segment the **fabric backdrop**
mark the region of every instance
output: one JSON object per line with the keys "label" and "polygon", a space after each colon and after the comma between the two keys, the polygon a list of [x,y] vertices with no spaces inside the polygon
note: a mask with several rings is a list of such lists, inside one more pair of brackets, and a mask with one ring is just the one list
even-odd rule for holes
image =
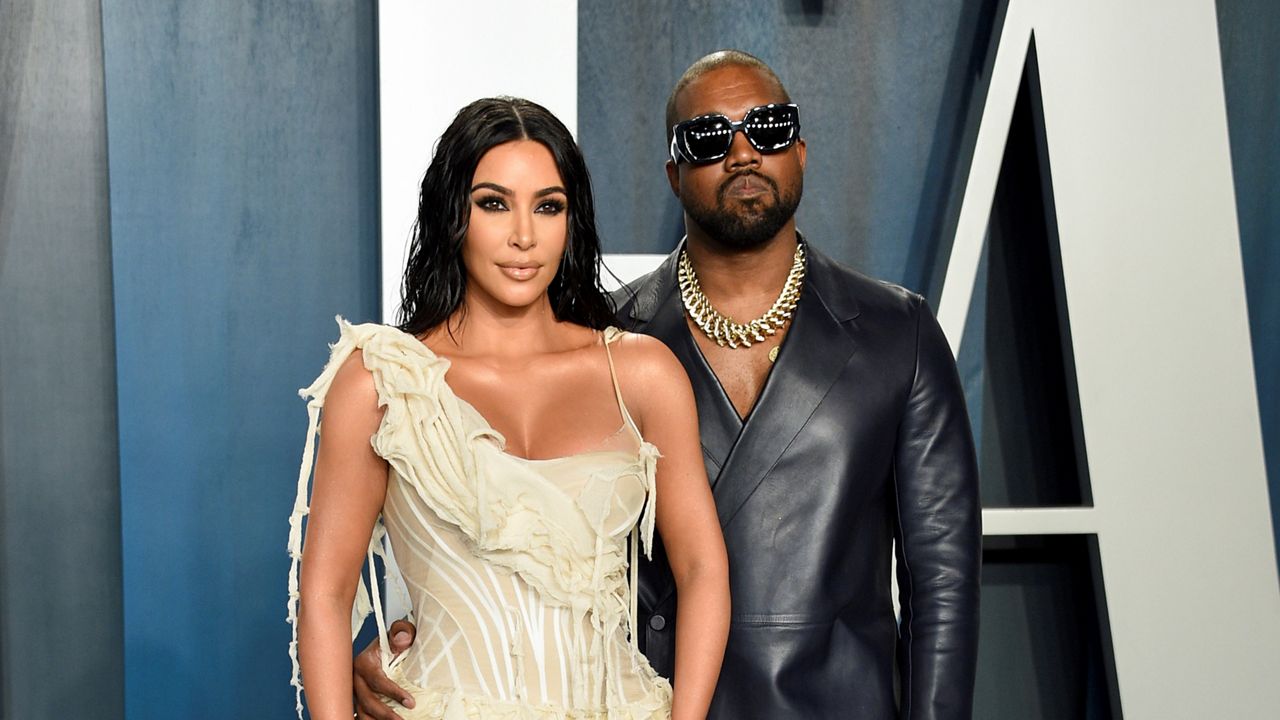
{"label": "fabric backdrop", "polygon": [[[242,0],[178,3],[13,0],[0,4],[0,608],[0,704],[5,718],[287,717],[292,711],[285,616],[286,526],[305,426],[303,403],[293,393],[320,371],[338,312],[356,321],[378,318],[377,45],[374,3]],[[679,236],[679,209],[665,186],[662,108],[670,85],[689,62],[711,49],[740,46],[773,64],[801,105],[810,158],[800,222],[814,243],[841,261],[938,298],[939,262],[951,234],[1002,5],[1000,1],[863,3],[850,0],[606,3],[582,1],[579,6],[579,135],[596,181],[602,231],[608,252],[666,252]],[[1217,5],[1242,248],[1273,507],[1280,510],[1280,283],[1280,73],[1280,5],[1262,0],[1221,0]],[[1032,585],[1049,595],[1079,587],[1078,567],[1045,565],[1044,557],[1079,557],[1087,548],[994,548],[986,613],[1018,608]],[[979,700],[995,710],[993,677],[1011,677],[1059,656],[1015,653],[1013,645],[1052,637],[986,634]],[[991,359],[980,344],[962,349],[961,366],[978,430],[982,432]],[[1010,693],[1011,703],[1033,703],[1063,689],[1029,680]],[[1089,628],[1090,618],[1022,609],[1023,627],[1062,621]],[[1096,695],[1096,647],[1075,650],[1090,696]],[[982,321],[999,316],[975,302]],[[1040,563],[1019,569],[1026,552]]]}

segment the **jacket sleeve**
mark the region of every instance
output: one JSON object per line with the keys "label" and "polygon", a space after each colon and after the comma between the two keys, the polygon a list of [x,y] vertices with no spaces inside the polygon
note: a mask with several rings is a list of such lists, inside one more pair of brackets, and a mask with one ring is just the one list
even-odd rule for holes
{"label": "jacket sleeve", "polygon": [[901,719],[906,720],[950,720],[971,718],[977,648],[981,550],[981,521],[976,456],[961,386],[948,343],[924,298],[916,298],[916,349],[914,377],[898,431],[894,459],[897,571],[901,612],[898,658],[901,687]]}

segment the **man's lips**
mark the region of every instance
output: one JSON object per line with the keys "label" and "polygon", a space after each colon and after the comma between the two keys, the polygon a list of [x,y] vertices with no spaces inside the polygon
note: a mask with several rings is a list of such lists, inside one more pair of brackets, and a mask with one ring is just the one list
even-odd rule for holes
{"label": "man's lips", "polygon": [[765,178],[753,173],[736,176],[722,186],[721,195],[738,198],[751,198],[769,192],[773,185]]}

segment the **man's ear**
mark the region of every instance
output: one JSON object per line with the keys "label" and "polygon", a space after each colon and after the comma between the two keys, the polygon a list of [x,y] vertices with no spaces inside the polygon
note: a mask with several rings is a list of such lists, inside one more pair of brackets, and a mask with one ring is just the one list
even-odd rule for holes
{"label": "man's ear", "polygon": [[805,169],[807,153],[806,144],[804,138],[799,138],[796,142],[799,164],[802,171]]}
{"label": "man's ear", "polygon": [[674,161],[668,160],[665,164],[665,168],[668,181],[671,190],[674,196],[678,199],[680,198],[678,167]]}

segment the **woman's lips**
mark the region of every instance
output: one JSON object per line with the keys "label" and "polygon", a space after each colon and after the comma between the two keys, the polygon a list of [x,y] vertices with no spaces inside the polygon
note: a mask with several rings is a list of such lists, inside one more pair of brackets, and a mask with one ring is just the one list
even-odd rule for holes
{"label": "woman's lips", "polygon": [[528,280],[534,277],[537,273],[540,266],[536,265],[518,264],[500,264],[499,267],[504,274],[513,279],[520,281]]}

